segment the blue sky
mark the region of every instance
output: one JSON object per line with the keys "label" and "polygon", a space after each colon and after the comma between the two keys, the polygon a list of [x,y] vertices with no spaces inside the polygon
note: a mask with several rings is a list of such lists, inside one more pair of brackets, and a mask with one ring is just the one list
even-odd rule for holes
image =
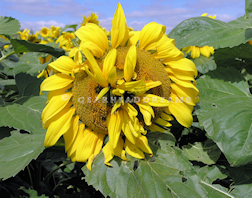
{"label": "blue sky", "polygon": [[[53,25],[64,27],[64,25],[75,24],[80,24],[83,18],[82,15],[88,16],[91,12],[95,12],[99,15],[99,19],[103,27],[110,29],[111,27],[111,21],[119,1],[105,0],[100,1],[96,0],[89,1],[83,0],[0,0],[0,14],[3,16],[10,16],[18,19],[21,23],[21,28],[26,28],[35,30],[39,30],[41,27]],[[237,18],[244,15],[245,0],[155,0],[157,1],[149,0],[140,1],[134,0],[120,1],[126,16],[128,26],[132,26],[134,30],[141,30],[144,25],[153,21],[160,23],[166,26],[168,32],[185,19],[198,16],[206,12],[211,15],[217,15],[216,19],[218,19],[226,22]]]}

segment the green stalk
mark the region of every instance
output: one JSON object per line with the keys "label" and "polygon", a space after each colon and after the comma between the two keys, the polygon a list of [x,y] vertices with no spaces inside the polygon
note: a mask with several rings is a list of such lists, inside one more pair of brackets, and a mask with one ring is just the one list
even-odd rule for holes
{"label": "green stalk", "polygon": [[3,53],[1,59],[0,57],[0,62],[9,56],[15,53],[15,51],[12,51],[6,54],[5,56]]}

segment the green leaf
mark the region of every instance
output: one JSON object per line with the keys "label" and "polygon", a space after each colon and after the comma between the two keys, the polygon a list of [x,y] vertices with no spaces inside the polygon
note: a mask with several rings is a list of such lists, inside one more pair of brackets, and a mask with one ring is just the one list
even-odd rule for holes
{"label": "green leaf", "polygon": [[201,17],[191,18],[186,20],[182,22],[178,25],[170,32],[168,36],[175,39],[175,43],[178,48],[182,48],[188,46],[200,46],[198,47],[207,46],[212,46],[216,49],[220,48],[237,46],[248,41],[248,40],[252,40],[252,30],[251,28],[252,18],[245,18],[244,16],[228,23],[206,17]]}
{"label": "green leaf", "polygon": [[245,0],[245,16],[248,18],[250,18],[252,14],[252,0]]}
{"label": "green leaf", "polygon": [[65,51],[62,49],[52,47],[47,45],[35,43],[32,43],[28,41],[16,39],[11,39],[11,43],[14,48],[15,52],[15,53],[32,52],[42,52],[50,54],[56,57],[59,57],[65,54]]}
{"label": "green leaf", "polygon": [[[0,126],[5,126],[17,129],[17,131],[13,131],[10,136],[0,140],[0,148],[1,152],[0,157],[0,178],[6,179],[10,177],[15,175],[26,167],[32,159],[36,159],[38,155],[42,152],[44,148],[43,144],[45,135],[45,130],[42,126],[41,117],[42,110],[46,103],[47,98],[44,96],[37,96],[29,99],[22,105],[17,104],[9,105],[0,108],[0,114],[5,116],[2,116],[0,122]],[[30,133],[20,133],[19,130],[24,130]]]}
{"label": "green leaf", "polygon": [[183,149],[185,154],[189,159],[190,160],[202,162],[209,165],[214,164],[216,163],[219,158],[221,154],[221,152],[215,143],[208,139],[208,140],[202,143],[203,142],[195,142],[194,144],[190,144],[183,146]]}
{"label": "green leaf", "polygon": [[246,165],[248,166],[245,166],[237,168],[231,168],[229,172],[230,172],[230,176],[234,179],[234,182],[232,186],[231,185],[232,189],[231,194],[235,196],[236,197],[240,197],[244,198],[244,197],[248,198],[252,196],[252,166],[250,165]]}
{"label": "green leaf", "polygon": [[244,44],[242,44],[238,46],[231,48],[228,47],[216,50],[215,54],[214,55],[215,61],[218,66],[225,67],[234,67],[238,69],[238,70],[242,70],[244,68],[251,74],[252,74],[252,70],[251,66],[252,58],[251,53],[252,55],[252,46],[248,43]]}
{"label": "green leaf", "polygon": [[217,66],[216,65],[215,61],[214,61],[212,56],[208,58],[204,56],[199,56],[201,57],[192,60],[195,64],[196,66],[198,71],[203,74],[207,73],[208,71],[215,70]]}
{"label": "green leaf", "polygon": [[76,24],[72,24],[74,25],[65,25],[65,27],[61,29],[59,35],[61,35],[63,31],[67,30],[68,29],[73,29],[75,32],[78,25]]}
{"label": "green leaf", "polygon": [[[183,154],[181,150],[171,145],[164,144],[164,136],[161,145],[158,140],[149,143],[155,155],[149,159],[140,160],[129,157],[130,161],[125,162],[116,157],[111,162],[114,167],[109,167],[104,164],[104,159],[102,151],[95,159],[92,167],[92,171],[90,171],[85,167],[82,169],[85,174],[85,180],[96,189],[102,192],[104,196],[108,196],[112,198],[117,197],[136,197],[140,198],[145,197],[188,197],[188,195],[195,198],[200,197],[208,197],[208,191],[200,184],[201,180],[197,176],[188,160]],[[217,197],[231,197],[229,196],[224,196],[219,191],[215,191]],[[211,189],[210,193],[214,193]]]}
{"label": "green leaf", "polygon": [[197,175],[204,181],[208,183],[210,183],[212,184],[215,180],[220,179],[224,179],[228,177],[227,173],[227,169],[226,171],[225,169],[220,167],[221,166],[216,166],[212,165],[214,166],[206,166],[202,167],[197,171]]}
{"label": "green leaf", "polygon": [[10,35],[15,34],[18,30],[19,32],[20,26],[20,25],[19,21],[14,19],[15,18],[8,17],[4,17],[0,16],[0,34],[3,35],[3,34],[6,35]]}
{"label": "green leaf", "polygon": [[41,57],[41,53],[32,52],[28,52],[21,56],[20,60],[17,62],[11,62],[10,60],[8,66],[11,68],[13,68],[13,73],[14,75],[19,73],[23,72],[36,76],[40,73],[37,72],[41,71],[47,67],[48,63],[42,64],[40,62],[39,57]]}
{"label": "green leaf", "polygon": [[227,75],[223,77],[226,81],[216,79],[212,79],[208,77],[203,77],[197,81],[197,85],[199,92],[200,103],[199,104],[200,108],[196,112],[201,126],[204,126],[208,136],[215,142],[224,154],[231,165],[232,166],[239,166],[252,162],[252,138],[251,140],[252,131],[251,127],[252,123],[251,119],[252,115],[252,99],[251,95],[248,91],[248,84],[241,82],[236,82],[241,76],[238,72],[226,70]]}
{"label": "green leaf", "polygon": [[0,83],[0,85],[5,85],[3,86],[10,85],[15,85],[16,84],[15,79],[10,79],[2,80],[1,78]]}
{"label": "green leaf", "polygon": [[38,96],[39,94],[40,89],[40,85],[43,80],[41,79],[39,79],[28,74],[22,73],[20,73],[15,76],[15,78],[16,82],[19,93],[19,97],[28,96]]}

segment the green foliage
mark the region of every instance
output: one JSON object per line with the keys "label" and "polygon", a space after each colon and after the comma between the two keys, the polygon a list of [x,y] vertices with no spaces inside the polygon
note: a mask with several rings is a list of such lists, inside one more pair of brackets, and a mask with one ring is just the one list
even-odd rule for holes
{"label": "green foliage", "polygon": [[[180,49],[187,46],[211,46],[215,47],[215,53],[209,58],[202,56],[193,60],[199,73],[197,81],[200,101],[193,112],[193,125],[186,129],[179,125],[176,121],[172,121],[173,126],[166,132],[148,132],[147,136],[153,155],[141,160],[127,156],[131,161],[123,161],[116,157],[111,162],[114,167],[109,167],[104,164],[104,157],[102,151],[95,158],[90,172],[82,163],[73,163],[67,158],[63,148],[55,147],[44,150],[43,144],[46,131],[42,126],[41,115],[47,100],[47,96],[39,96],[39,91],[42,80],[36,77],[40,71],[47,68],[48,64],[56,58],[67,54],[63,49],[59,49],[60,44],[53,42],[46,44],[40,44],[18,39],[20,25],[18,21],[10,17],[0,17],[0,35],[6,36],[8,41],[0,37],[0,151],[0,194],[2,189],[14,197],[55,197],[59,196],[94,197],[101,196],[118,197],[219,197],[252,197],[252,146],[251,130],[252,120],[252,99],[251,95],[252,85],[252,47],[247,41],[252,39],[252,0],[246,0],[245,15],[228,23],[206,17],[197,17],[185,20],[178,25],[169,33],[169,37],[174,38],[176,46]],[[60,34],[67,29],[71,33],[76,30],[77,25],[67,25],[60,30]],[[39,58],[50,55],[54,56],[47,63],[41,64]],[[90,190],[92,185],[98,192]],[[18,189],[18,193],[11,190]],[[4,47],[8,44],[8,48]]]}
{"label": "green foliage", "polygon": [[183,149],[185,154],[188,158],[190,160],[198,161],[202,162],[206,164],[215,164],[219,158],[221,154],[221,152],[217,146],[216,147],[215,143],[208,139],[207,141],[203,142],[197,142],[193,144],[189,144],[185,146],[183,146]]}
{"label": "green foliage", "polygon": [[210,57],[208,58],[204,56],[200,56],[200,57],[193,60],[193,61],[196,66],[198,71],[203,74],[207,73],[209,71],[215,70],[217,66],[214,60],[213,61],[213,57]]}
{"label": "green foliage", "polygon": [[16,39],[11,39],[11,43],[15,51],[15,53],[32,52],[42,52],[50,54],[56,57],[57,57],[61,56],[65,54],[65,51],[62,49],[52,47],[48,45],[40,44],[36,43],[32,43],[28,41]]}
{"label": "green foliage", "polygon": [[[90,185],[92,185],[106,196],[109,195],[111,198],[116,197],[174,197],[186,197],[190,194],[191,197],[207,197],[211,194],[217,197],[232,197],[222,192],[214,190],[211,184],[202,181],[193,170],[192,166],[181,150],[169,144],[169,143],[164,144],[160,143],[165,140],[165,137],[170,137],[164,134],[163,138],[154,140],[149,144],[154,152],[154,156],[145,160],[140,160],[129,157],[131,161],[123,162],[115,157],[112,161],[113,167],[104,166],[104,158],[102,153],[97,156],[95,160],[91,172],[85,166],[83,170],[86,176],[85,179]],[[162,134],[157,136],[162,137]]]}
{"label": "green foliage", "polygon": [[251,17],[247,18],[243,16],[233,21],[227,23],[207,17],[197,17],[188,19],[182,22],[178,25],[170,32],[168,36],[175,39],[176,43],[175,43],[178,48],[182,48],[188,46],[200,46],[198,47],[206,46],[212,46],[216,49],[220,48],[237,46],[248,41],[248,40],[252,40],[252,32],[251,27],[252,19]]}
{"label": "green foliage", "polygon": [[16,19],[9,17],[4,17],[0,16],[0,35],[10,35],[15,34],[18,30],[19,32],[20,24]]}
{"label": "green foliage", "polygon": [[43,142],[45,135],[45,131],[42,127],[41,120],[41,114],[46,102],[46,97],[38,96],[29,99],[21,105],[17,104],[7,105],[3,107],[0,107],[0,114],[5,116],[1,117],[0,126],[3,126],[18,129],[12,132],[10,136],[0,140],[1,157],[0,163],[0,167],[1,171],[0,178],[6,179],[17,174],[18,172],[26,167],[32,159],[36,159],[37,157],[44,149]]}
{"label": "green foliage", "polygon": [[[208,136],[216,143],[227,159],[232,166],[239,166],[252,162],[251,138],[250,137],[252,132],[251,128],[252,106],[251,108],[252,97],[248,90],[248,85],[245,81],[236,82],[237,79],[241,78],[240,74],[234,70],[226,70],[227,76],[222,76],[224,80],[215,79],[205,76],[198,80],[197,81],[200,92],[200,108],[196,112],[198,116],[200,125],[204,126]],[[212,77],[218,77],[218,75],[212,75]]]}

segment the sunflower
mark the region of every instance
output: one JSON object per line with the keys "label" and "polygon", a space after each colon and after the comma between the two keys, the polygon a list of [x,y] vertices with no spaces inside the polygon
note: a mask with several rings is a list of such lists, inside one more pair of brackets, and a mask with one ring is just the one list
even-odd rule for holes
{"label": "sunflower", "polygon": [[[182,126],[189,127],[193,121],[192,114],[193,108],[198,101],[198,92],[195,79],[197,71],[193,62],[185,58],[182,52],[175,47],[174,40],[167,37],[165,33],[166,27],[154,22],[149,23],[140,31],[129,31],[122,7],[119,3],[112,22],[111,40],[108,39],[104,31],[97,24],[89,23],[79,28],[75,33],[80,40],[78,53],[83,55],[82,60],[75,61],[67,56],[62,56],[48,65],[56,72],[44,80],[41,86],[41,91],[48,91],[48,102],[42,114],[43,127],[47,130],[44,146],[53,146],[63,134],[67,154],[73,161],[88,162],[87,166],[91,171],[91,166],[95,157],[102,149],[105,157],[105,164],[111,166],[110,162],[115,155],[127,161],[127,154],[139,159],[145,158],[144,153],[152,155],[146,136],[147,128],[153,131],[163,131],[165,127],[171,127],[170,121],[175,118]],[[103,146],[105,136],[109,138],[108,142]]]}
{"label": "sunflower", "polygon": [[190,54],[193,59],[201,57],[199,56],[202,55],[208,58],[212,55],[214,54],[214,49],[213,47],[205,46],[201,47],[195,46],[189,46],[185,47],[181,50],[186,51],[184,52],[188,54],[189,52]]}

